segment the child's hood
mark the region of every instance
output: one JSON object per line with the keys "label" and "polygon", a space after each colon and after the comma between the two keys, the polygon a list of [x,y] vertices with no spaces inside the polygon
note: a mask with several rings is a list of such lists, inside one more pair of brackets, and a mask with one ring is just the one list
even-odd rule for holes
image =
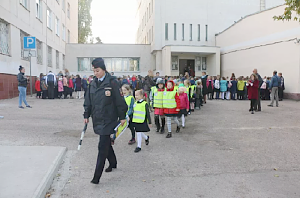
{"label": "child's hood", "polygon": [[175,86],[175,85],[174,81],[170,80],[168,80],[167,83],[170,82],[174,85],[173,86],[172,89],[167,89],[167,91],[173,91]]}

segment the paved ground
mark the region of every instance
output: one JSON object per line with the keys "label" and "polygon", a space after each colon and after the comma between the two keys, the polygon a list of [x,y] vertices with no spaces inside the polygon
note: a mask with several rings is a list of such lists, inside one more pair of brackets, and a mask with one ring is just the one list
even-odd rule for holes
{"label": "paved ground", "polygon": [[89,127],[80,152],[76,151],[82,128],[82,100],[44,100],[28,99],[33,109],[17,109],[17,99],[0,101],[0,114],[5,115],[4,119],[0,119],[0,145],[43,146],[60,146],[67,147],[68,151],[65,159],[50,191],[52,197],[73,198],[85,198],[104,197],[113,198],[141,197],[158,198],[162,197],[213,198],[288,198],[300,197],[299,179],[300,175],[299,163],[300,143],[299,102],[289,101],[281,102],[279,108],[267,108],[267,102],[262,102],[263,112],[252,115],[248,113],[249,101],[209,101],[202,110],[198,111],[188,118],[187,127],[178,134],[173,133],[173,138],[166,140],[165,135],[155,134],[154,129],[150,134],[150,142],[149,146],[142,145],[142,151],[136,155],[133,151],[135,147],[126,144],[130,137],[129,132],[121,137],[114,147],[118,158],[118,169],[111,173],[104,173],[99,185],[93,185],[89,183],[92,178],[96,159],[98,138]]}

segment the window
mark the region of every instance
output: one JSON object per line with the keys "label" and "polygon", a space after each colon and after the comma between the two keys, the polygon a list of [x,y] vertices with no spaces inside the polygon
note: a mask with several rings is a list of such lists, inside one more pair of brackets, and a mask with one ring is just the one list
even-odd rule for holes
{"label": "window", "polygon": [[55,23],[55,32],[58,37],[59,35],[59,20],[56,16]]}
{"label": "window", "polygon": [[65,55],[63,53],[62,57],[63,59],[63,69],[65,69]]}
{"label": "window", "polygon": [[202,57],[202,70],[206,70],[207,68],[207,58],[206,57]]}
{"label": "window", "polygon": [[201,57],[196,57],[196,67],[198,71],[201,71]]}
{"label": "window", "polygon": [[70,43],[70,31],[68,29],[68,43]]}
{"label": "window", "polygon": [[59,63],[59,51],[56,50],[56,69],[59,69],[60,68]]}
{"label": "window", "polygon": [[165,23],[165,40],[168,40],[168,23]]}
{"label": "window", "polygon": [[[138,72],[139,70],[139,63],[140,59],[138,58],[103,58],[107,69],[110,72]],[[91,62],[95,59],[93,58],[78,58],[78,71],[91,71],[92,69],[92,67]]]}
{"label": "window", "polygon": [[208,41],[208,25],[206,25],[206,41]]}
{"label": "window", "polygon": [[52,13],[50,9],[48,7],[47,9],[47,27],[52,30]]}
{"label": "window", "polygon": [[148,34],[150,33],[147,32],[146,40],[146,44],[150,43],[149,42],[149,35]]}
{"label": "window", "polygon": [[198,24],[198,41],[200,41],[200,24]]}
{"label": "window", "polygon": [[172,70],[178,70],[178,56],[172,56]]}
{"label": "window", "polygon": [[4,21],[0,19],[0,54],[9,55],[10,55],[10,45],[9,28],[9,24]]}
{"label": "window", "polygon": [[21,49],[21,58],[24,60],[29,61],[29,57],[24,57],[24,46],[23,45],[24,41],[24,37],[26,37],[30,36],[30,35],[21,30],[20,31],[20,35]]}
{"label": "window", "polygon": [[65,36],[66,32],[65,29],[66,31],[64,24],[62,24],[62,40],[65,41],[66,37],[65,38],[66,34]]}
{"label": "window", "polygon": [[67,11],[67,15],[70,20],[70,4],[68,3]]}
{"label": "window", "polygon": [[154,6],[153,0],[152,1],[152,5],[151,3],[152,7],[152,14],[153,12],[153,4]]}
{"label": "window", "polygon": [[42,0],[36,0],[36,17],[41,20],[42,20]]}
{"label": "window", "polygon": [[28,11],[29,9],[29,4],[30,0],[20,0],[20,4],[24,6]]}
{"label": "window", "polygon": [[190,41],[192,41],[192,24],[190,24]]}
{"label": "window", "polygon": [[152,28],[152,43],[154,39],[154,38],[153,25]]}
{"label": "window", "polygon": [[151,3],[149,3],[149,20],[151,15],[151,9],[150,11],[151,7]]}
{"label": "window", "polygon": [[184,33],[184,24],[182,24],[182,39],[184,42],[184,36],[185,38]]}
{"label": "window", "polygon": [[48,46],[47,49],[47,63],[48,67],[52,67],[52,47]]}
{"label": "window", "polygon": [[177,40],[177,30],[176,23],[174,23],[174,40]]}
{"label": "window", "polygon": [[147,10],[146,21],[148,21],[149,17],[149,8],[147,6]]}
{"label": "window", "polygon": [[36,43],[37,47],[36,45],[37,51],[37,64],[43,65],[43,49],[42,42],[37,39],[36,38]]}
{"label": "window", "polygon": [[152,40],[151,29],[149,29],[149,30],[149,43],[150,45]]}
{"label": "window", "polygon": [[66,7],[65,2],[65,0],[62,0],[62,10],[65,12]]}

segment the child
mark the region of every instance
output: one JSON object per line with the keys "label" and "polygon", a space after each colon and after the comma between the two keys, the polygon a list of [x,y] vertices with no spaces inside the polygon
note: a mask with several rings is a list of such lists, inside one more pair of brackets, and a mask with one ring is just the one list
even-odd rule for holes
{"label": "child", "polygon": [[[135,92],[135,95],[136,101],[133,108],[133,119],[132,121],[134,125],[134,127],[137,132],[137,148],[133,151],[136,153],[141,151],[141,146],[142,138],[146,139],[145,140],[146,145],[150,144],[149,143],[149,136],[147,136],[143,133],[145,132],[149,132],[151,127],[151,116],[149,112],[149,108],[147,103],[148,102],[144,101],[144,92],[143,90],[139,90]],[[149,122],[149,126],[148,125]]]}
{"label": "child", "polygon": [[196,109],[200,110],[200,106],[204,106],[202,104],[202,82],[200,79],[198,82],[197,80],[196,93],[196,97],[195,95],[196,101]]}
{"label": "child", "polygon": [[214,82],[214,90],[216,93],[216,99],[219,100],[220,96],[219,98],[220,94],[220,78],[219,74],[216,78],[216,80]]}
{"label": "child", "polygon": [[187,116],[189,109],[189,102],[188,97],[186,93],[186,88],[184,87],[180,87],[178,91],[179,95],[180,103],[180,109],[179,116],[181,116],[182,122],[182,127],[185,128],[185,117]]}
{"label": "child", "polygon": [[235,77],[232,77],[232,80],[230,80],[232,85],[230,90],[231,92],[231,98],[232,100],[236,100],[237,85],[237,82]]}
{"label": "child", "polygon": [[212,78],[211,76],[208,76],[208,78],[206,82],[207,89],[208,95],[208,99],[211,100],[213,99],[213,93],[212,95],[214,87],[213,83]]}
{"label": "child", "polygon": [[227,78],[227,89],[226,96],[226,100],[230,100],[230,96],[232,84],[230,79],[229,78],[228,76]]}
{"label": "child", "polygon": [[225,93],[227,90],[227,82],[225,77],[222,77],[222,80],[220,81],[220,85],[221,99],[224,100],[225,99],[224,96],[225,98]]}
{"label": "child", "polygon": [[244,98],[244,91],[245,85],[243,80],[242,77],[240,77],[237,84],[238,98],[239,100],[243,100]]}
{"label": "child", "polygon": [[196,89],[195,80],[191,80],[190,83],[191,84],[190,89],[190,109],[193,113],[194,112],[195,106],[195,100],[196,102],[195,95]]}
{"label": "child", "polygon": [[67,76],[64,76],[63,78],[63,82],[64,96],[65,100],[66,99],[68,94],[68,88],[69,90],[68,85],[68,83]]}
{"label": "child", "polygon": [[188,80],[184,80],[184,86],[186,89],[185,93],[186,93],[188,97],[189,103],[188,109],[189,109],[188,113],[190,116],[191,112],[190,104],[191,98],[191,94],[190,96],[191,92],[191,87],[190,80],[186,79]]}
{"label": "child", "polygon": [[39,98],[40,100],[41,96],[41,87],[40,78],[37,78],[37,80],[35,84],[35,88],[37,93],[36,98]]}
{"label": "child", "polygon": [[[161,79],[160,81],[157,81],[157,86],[154,90],[153,95],[153,106],[155,110],[154,109],[155,120],[155,124],[157,128],[156,132],[160,132],[162,135],[165,131],[165,119],[163,105],[163,95],[165,90],[164,85],[164,80]],[[159,117],[161,118],[162,126],[160,126],[160,122]]]}
{"label": "child", "polygon": [[72,95],[74,87],[73,80],[71,77],[68,77],[69,81],[68,85],[69,89],[70,99],[73,99]]}
{"label": "child", "polygon": [[180,110],[180,101],[179,97],[177,93],[174,89],[174,82],[172,81],[168,81],[167,84],[167,88],[164,92],[163,99],[163,103],[164,113],[167,118],[167,121],[168,133],[166,137],[166,138],[170,138],[172,137],[171,126],[171,118],[173,117],[177,125],[177,129],[176,131],[177,133],[181,131],[180,130],[178,118],[178,114]]}
{"label": "child", "polygon": [[127,115],[128,115],[130,120],[129,123],[129,128],[131,131],[132,136],[131,140],[129,140],[128,144],[131,145],[135,143],[136,142],[135,137],[135,131],[134,126],[132,122],[133,112],[133,108],[135,101],[133,96],[132,95],[132,91],[129,85],[127,84],[126,84],[122,86],[122,93],[124,97],[126,103],[128,107]]}
{"label": "child", "polygon": [[46,83],[45,77],[43,77],[41,81],[42,95],[42,99],[47,99],[48,95],[48,87]]}
{"label": "child", "polygon": [[61,77],[59,77],[58,84],[58,98],[63,99],[63,94],[64,90],[63,83],[63,78]]}

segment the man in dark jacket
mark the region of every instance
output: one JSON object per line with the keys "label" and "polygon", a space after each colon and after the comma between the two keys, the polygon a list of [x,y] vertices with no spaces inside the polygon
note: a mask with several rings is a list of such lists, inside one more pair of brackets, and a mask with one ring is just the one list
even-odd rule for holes
{"label": "man in dark jacket", "polygon": [[278,73],[278,77],[280,78],[279,88],[278,86],[279,90],[278,88],[279,101],[282,101],[283,99],[283,95],[284,95],[283,91],[285,90],[284,80],[284,76],[283,78],[282,73]]}
{"label": "man in dark jacket", "polygon": [[257,100],[255,105],[254,106],[254,110],[257,111],[261,111],[261,100],[260,87],[261,87],[263,83],[263,79],[261,77],[258,73],[257,69],[254,69],[253,72],[257,77],[259,81],[258,94],[258,100]]}
{"label": "man in dark jacket", "polygon": [[98,184],[104,168],[106,157],[109,162],[109,166],[104,172],[111,172],[113,168],[117,168],[117,162],[115,154],[111,144],[111,140],[110,135],[114,133],[114,129],[120,121],[123,126],[126,121],[126,113],[128,108],[124,99],[120,94],[119,87],[117,80],[108,73],[105,66],[103,58],[96,58],[92,63],[94,68],[94,72],[95,76],[93,81],[91,82],[86,94],[84,104],[84,122],[87,123],[89,122],[89,118],[91,115],[93,122],[93,126],[94,132],[100,136],[98,147],[98,155],[96,167],[93,180],[90,182],[94,184]]}

